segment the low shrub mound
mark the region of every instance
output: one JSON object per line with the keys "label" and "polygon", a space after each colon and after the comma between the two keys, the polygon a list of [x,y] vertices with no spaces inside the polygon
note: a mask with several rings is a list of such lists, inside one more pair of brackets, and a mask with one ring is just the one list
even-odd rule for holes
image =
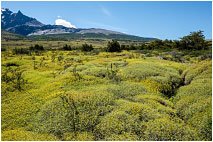
{"label": "low shrub mound", "polygon": [[151,105],[141,103],[137,102],[131,102],[127,100],[119,99],[121,100],[116,101],[116,105],[118,110],[124,111],[129,114],[135,116],[133,117],[140,119],[138,120],[143,121],[148,122],[148,121],[156,119],[162,117],[162,115],[156,110],[158,109],[153,109]]}
{"label": "low shrub mound", "polygon": [[190,85],[188,85],[184,86],[178,89],[177,94],[174,98],[175,106],[177,110],[177,115],[181,118],[188,124],[194,127],[197,131],[200,139],[198,140],[207,140],[211,141],[212,139],[212,127],[211,129],[212,123],[212,66],[211,62],[204,61],[197,65],[190,67],[183,72],[182,76],[185,77],[185,83]]}
{"label": "low shrub mound", "polygon": [[62,139],[62,134],[66,132],[75,132],[80,131],[93,130],[96,124],[97,125],[98,123],[100,118],[99,117],[112,110],[113,98],[113,96],[104,94],[93,94],[89,93],[83,94],[76,94],[70,93],[72,94],[59,94],[60,97],[52,100],[44,105],[41,110],[38,114],[37,117],[37,121],[35,124],[35,129],[40,132],[53,134],[58,137]]}
{"label": "low shrub mound", "polygon": [[147,128],[145,132],[145,140],[154,141],[192,141],[197,140],[196,132],[192,129],[191,129],[180,122],[171,120],[170,119],[165,117],[165,118],[156,119],[147,123]]}
{"label": "low shrub mound", "polygon": [[127,78],[130,79],[144,82],[144,86],[145,85],[156,91],[160,92],[169,97],[171,97],[174,93],[175,88],[177,88],[182,82],[182,80],[178,70],[174,69],[174,68],[162,65],[158,65],[154,63],[137,63],[139,64],[134,64],[129,66],[123,70],[124,73]]}
{"label": "low shrub mound", "polygon": [[95,138],[91,132],[70,132],[68,133],[64,133],[63,136],[62,140],[65,141],[94,141],[95,139]]}
{"label": "low shrub mound", "polygon": [[212,62],[206,61],[204,61],[200,63],[197,65],[193,65],[195,66],[190,67],[183,72],[182,77],[185,77],[185,82],[183,83],[187,84],[191,84],[190,83],[194,78],[195,80],[199,78],[205,79],[203,78],[211,78],[212,76],[212,71],[211,73],[212,66]]}
{"label": "low shrub mound", "polygon": [[123,111],[113,111],[102,118],[100,123],[97,125],[96,126],[94,131],[97,138],[98,139],[102,140],[109,137],[113,138],[114,135],[121,135],[127,133],[129,133],[133,132],[134,134],[134,129],[137,128],[136,119],[132,116],[128,114]]}
{"label": "low shrub mound", "polygon": [[109,86],[106,90],[107,90],[107,92],[114,94],[114,95],[117,99],[120,98],[127,98],[131,99],[134,96],[138,95],[142,93],[146,93],[147,92],[147,88],[144,87],[140,84],[128,82],[124,82],[126,83],[122,83],[114,85]]}
{"label": "low shrub mound", "polygon": [[159,117],[170,116],[172,117],[175,116],[176,112],[175,108],[174,110],[173,108],[173,104],[169,101],[159,96],[149,95],[138,95],[133,98],[134,101],[142,103],[150,107],[151,109],[156,111],[157,113],[155,114],[159,114]]}
{"label": "low shrub mound", "polygon": [[51,141],[58,141],[60,140],[56,137],[52,135],[47,134],[43,134],[35,133],[31,131],[27,131],[22,129],[16,129],[14,130],[10,130],[2,132],[1,136],[1,140],[4,141],[48,141],[46,140]]}

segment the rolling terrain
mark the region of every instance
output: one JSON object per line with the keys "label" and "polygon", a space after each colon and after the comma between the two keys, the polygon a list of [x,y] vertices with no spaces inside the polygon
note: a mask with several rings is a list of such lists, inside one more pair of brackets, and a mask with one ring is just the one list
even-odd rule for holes
{"label": "rolling terrain", "polygon": [[71,28],[55,25],[45,25],[33,18],[26,16],[20,12],[14,13],[7,9],[2,9],[1,66],[1,141],[8,141],[212,141],[212,42],[204,38],[203,31],[192,32],[179,40],[164,40],[134,36],[102,29],[83,29]]}
{"label": "rolling terrain", "polygon": [[[191,51],[180,51],[174,56],[174,50],[170,51],[160,50],[124,50],[120,52],[108,52],[99,50],[100,42],[92,43],[94,48],[91,52],[79,51],[81,44],[75,41],[61,41],[59,48],[58,42],[46,41],[39,41],[19,40],[3,42],[2,48],[5,48],[1,55],[2,69],[1,76],[2,82],[1,103],[2,132],[1,136],[3,141],[59,141],[63,140],[70,141],[91,140],[122,141],[126,140],[137,141],[157,141],[161,140],[168,141],[186,141],[211,140],[212,126],[211,115],[212,93],[212,63],[210,59],[199,60],[206,53],[203,51],[196,57],[190,55]],[[79,47],[70,51],[60,49],[66,44],[71,45],[78,45]],[[175,57],[184,54],[184,62],[180,62]],[[40,48],[35,44],[44,45],[44,49]],[[55,45],[54,49],[50,47]]]}

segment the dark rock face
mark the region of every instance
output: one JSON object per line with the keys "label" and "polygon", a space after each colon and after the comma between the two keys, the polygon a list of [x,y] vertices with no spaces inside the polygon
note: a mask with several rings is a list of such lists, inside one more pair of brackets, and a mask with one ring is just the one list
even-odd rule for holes
{"label": "dark rock face", "polygon": [[14,27],[26,25],[27,26],[31,26],[40,27],[44,25],[43,23],[42,25],[42,23],[38,21],[34,18],[29,17],[22,14],[21,11],[18,11],[18,13],[14,13],[8,9],[1,9],[1,18],[2,22],[1,20],[2,27],[0,28],[5,29],[6,29]]}
{"label": "dark rock face", "polygon": [[21,11],[16,12],[18,13],[13,13],[13,12],[6,8],[7,9],[1,9],[1,27],[3,30],[7,30],[7,31],[23,35],[35,35],[52,34],[69,33],[78,32],[79,30],[80,29],[68,28],[63,26],[55,25],[45,25],[38,21],[34,18],[29,17],[24,15]]}

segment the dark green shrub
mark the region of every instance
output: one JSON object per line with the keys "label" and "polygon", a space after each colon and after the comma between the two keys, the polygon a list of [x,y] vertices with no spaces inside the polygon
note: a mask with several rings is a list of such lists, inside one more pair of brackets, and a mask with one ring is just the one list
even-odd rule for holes
{"label": "dark green shrub", "polygon": [[113,40],[110,42],[111,41],[108,42],[106,51],[109,52],[120,52],[121,50],[119,42],[115,40]]}
{"label": "dark green shrub", "polygon": [[16,54],[29,54],[29,50],[25,48],[15,48],[14,50],[13,48],[13,53]]}
{"label": "dark green shrub", "polygon": [[203,35],[203,31],[199,31],[197,32],[189,32],[191,33],[187,36],[183,36],[185,37],[181,38],[180,43],[180,48],[179,46],[180,51],[182,49],[192,50],[194,49],[196,50],[207,49],[208,45],[207,41],[206,43],[205,40],[205,36]]}
{"label": "dark green shrub", "polygon": [[44,49],[45,48],[41,45],[35,44],[34,46],[30,46],[29,49],[31,51],[43,51]]}
{"label": "dark green shrub", "polygon": [[131,50],[136,50],[136,48],[134,44],[131,44],[129,48]]}
{"label": "dark green shrub", "polygon": [[94,49],[91,43],[90,45],[89,45],[85,43],[85,44],[82,45],[81,50],[87,52],[92,51]]}
{"label": "dark green shrub", "polygon": [[145,43],[141,43],[137,48],[138,50],[142,50],[146,49],[146,45],[147,46]]}
{"label": "dark green shrub", "polygon": [[69,47],[66,43],[63,47],[63,50],[69,51],[72,50],[71,46],[69,44]]}
{"label": "dark green shrub", "polygon": [[2,46],[1,51],[6,51],[6,48],[3,48]]}

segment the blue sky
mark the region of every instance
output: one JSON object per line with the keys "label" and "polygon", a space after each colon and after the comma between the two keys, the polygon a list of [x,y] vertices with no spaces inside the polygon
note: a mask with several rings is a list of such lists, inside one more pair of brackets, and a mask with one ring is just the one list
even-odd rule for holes
{"label": "blue sky", "polygon": [[19,9],[23,14],[35,18],[41,22],[45,24],[55,24],[56,19],[62,19],[67,21],[74,25],[78,28],[100,28],[122,32],[129,34],[145,37],[153,37],[161,39],[178,39],[188,34],[193,31],[203,30],[205,36],[207,40],[212,38],[212,1],[196,2],[180,2],[182,1],[176,2],[150,2],[141,1],[137,2],[97,2],[83,2],[65,1],[61,2],[53,1],[49,1],[44,2],[38,1],[37,2],[33,1],[11,1],[9,2],[3,1],[1,6],[4,8],[8,8],[12,11],[17,13]]}

